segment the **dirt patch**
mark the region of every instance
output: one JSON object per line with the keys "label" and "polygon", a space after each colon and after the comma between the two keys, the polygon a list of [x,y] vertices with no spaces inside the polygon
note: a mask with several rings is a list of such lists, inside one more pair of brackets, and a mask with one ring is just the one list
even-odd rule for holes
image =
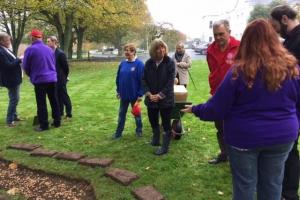
{"label": "dirt patch", "polygon": [[65,177],[47,173],[40,170],[33,170],[26,167],[22,166],[0,159],[0,188],[9,191],[19,194],[23,196],[27,199],[38,200],[51,200],[55,199],[64,200],[95,200],[94,191],[92,187],[87,181]]}

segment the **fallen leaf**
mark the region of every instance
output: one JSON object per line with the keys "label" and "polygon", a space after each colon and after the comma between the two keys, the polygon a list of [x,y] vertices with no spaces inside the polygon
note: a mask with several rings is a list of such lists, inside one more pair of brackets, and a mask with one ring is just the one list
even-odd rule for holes
{"label": "fallen leaf", "polygon": [[19,193],[19,189],[17,188],[13,188],[9,190],[8,189],[7,194],[12,195],[17,195],[15,194]]}
{"label": "fallen leaf", "polygon": [[9,167],[8,168],[12,170],[16,170],[18,168],[18,164],[13,162],[14,163],[9,164]]}
{"label": "fallen leaf", "polygon": [[225,194],[221,191],[216,192],[219,194],[217,195],[223,195]]}
{"label": "fallen leaf", "polygon": [[151,168],[149,167],[144,168],[147,170],[148,170]]}

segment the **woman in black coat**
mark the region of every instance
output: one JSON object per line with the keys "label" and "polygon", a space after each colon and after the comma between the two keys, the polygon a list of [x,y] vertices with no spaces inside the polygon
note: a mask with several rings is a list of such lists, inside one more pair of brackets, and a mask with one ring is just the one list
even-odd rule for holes
{"label": "woman in black coat", "polygon": [[160,113],[163,128],[164,132],[163,137],[163,142],[161,148],[157,149],[154,154],[159,155],[167,154],[168,150],[171,136],[171,113],[174,106],[174,87],[175,69],[175,65],[171,58],[168,55],[168,47],[163,41],[159,39],[155,39],[152,43],[149,51],[150,59],[146,61],[144,72],[143,80],[145,93],[145,103],[147,107],[149,121],[152,127],[153,135],[151,145],[154,146],[160,146],[160,137],[159,116]]}

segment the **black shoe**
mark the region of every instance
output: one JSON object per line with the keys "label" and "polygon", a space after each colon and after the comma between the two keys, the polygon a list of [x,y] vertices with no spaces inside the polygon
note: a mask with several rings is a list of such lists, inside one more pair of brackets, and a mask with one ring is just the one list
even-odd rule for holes
{"label": "black shoe", "polygon": [[72,114],[67,114],[65,118],[72,118]]}
{"label": "black shoe", "polygon": [[142,132],[136,132],[136,137],[142,137],[143,136]]}
{"label": "black shoe", "polygon": [[162,155],[166,154],[169,152],[167,150],[162,148],[158,148],[154,153],[154,154],[159,156]]}
{"label": "black shoe", "polygon": [[36,127],[34,130],[37,132],[41,132],[49,129],[50,128],[46,128]]}
{"label": "black shoe", "polygon": [[51,123],[51,126],[57,128],[61,126],[61,124],[59,123]]}
{"label": "black shoe", "polygon": [[218,155],[217,157],[212,159],[207,162],[210,164],[219,164],[223,162],[227,162],[228,161],[227,156]]}
{"label": "black shoe", "polygon": [[16,124],[13,122],[9,123],[8,122],[7,127],[13,128],[16,127]]}

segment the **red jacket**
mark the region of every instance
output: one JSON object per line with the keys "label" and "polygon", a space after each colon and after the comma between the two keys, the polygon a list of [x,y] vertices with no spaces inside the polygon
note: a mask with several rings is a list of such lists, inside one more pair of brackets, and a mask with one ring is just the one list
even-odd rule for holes
{"label": "red jacket", "polygon": [[232,37],[230,37],[230,40],[227,49],[223,52],[221,52],[218,45],[214,42],[208,47],[207,54],[207,60],[210,72],[209,77],[209,82],[211,90],[210,92],[213,96],[214,95],[217,89],[223,80],[227,72],[233,63],[235,55],[236,55],[238,48],[241,42]]}

